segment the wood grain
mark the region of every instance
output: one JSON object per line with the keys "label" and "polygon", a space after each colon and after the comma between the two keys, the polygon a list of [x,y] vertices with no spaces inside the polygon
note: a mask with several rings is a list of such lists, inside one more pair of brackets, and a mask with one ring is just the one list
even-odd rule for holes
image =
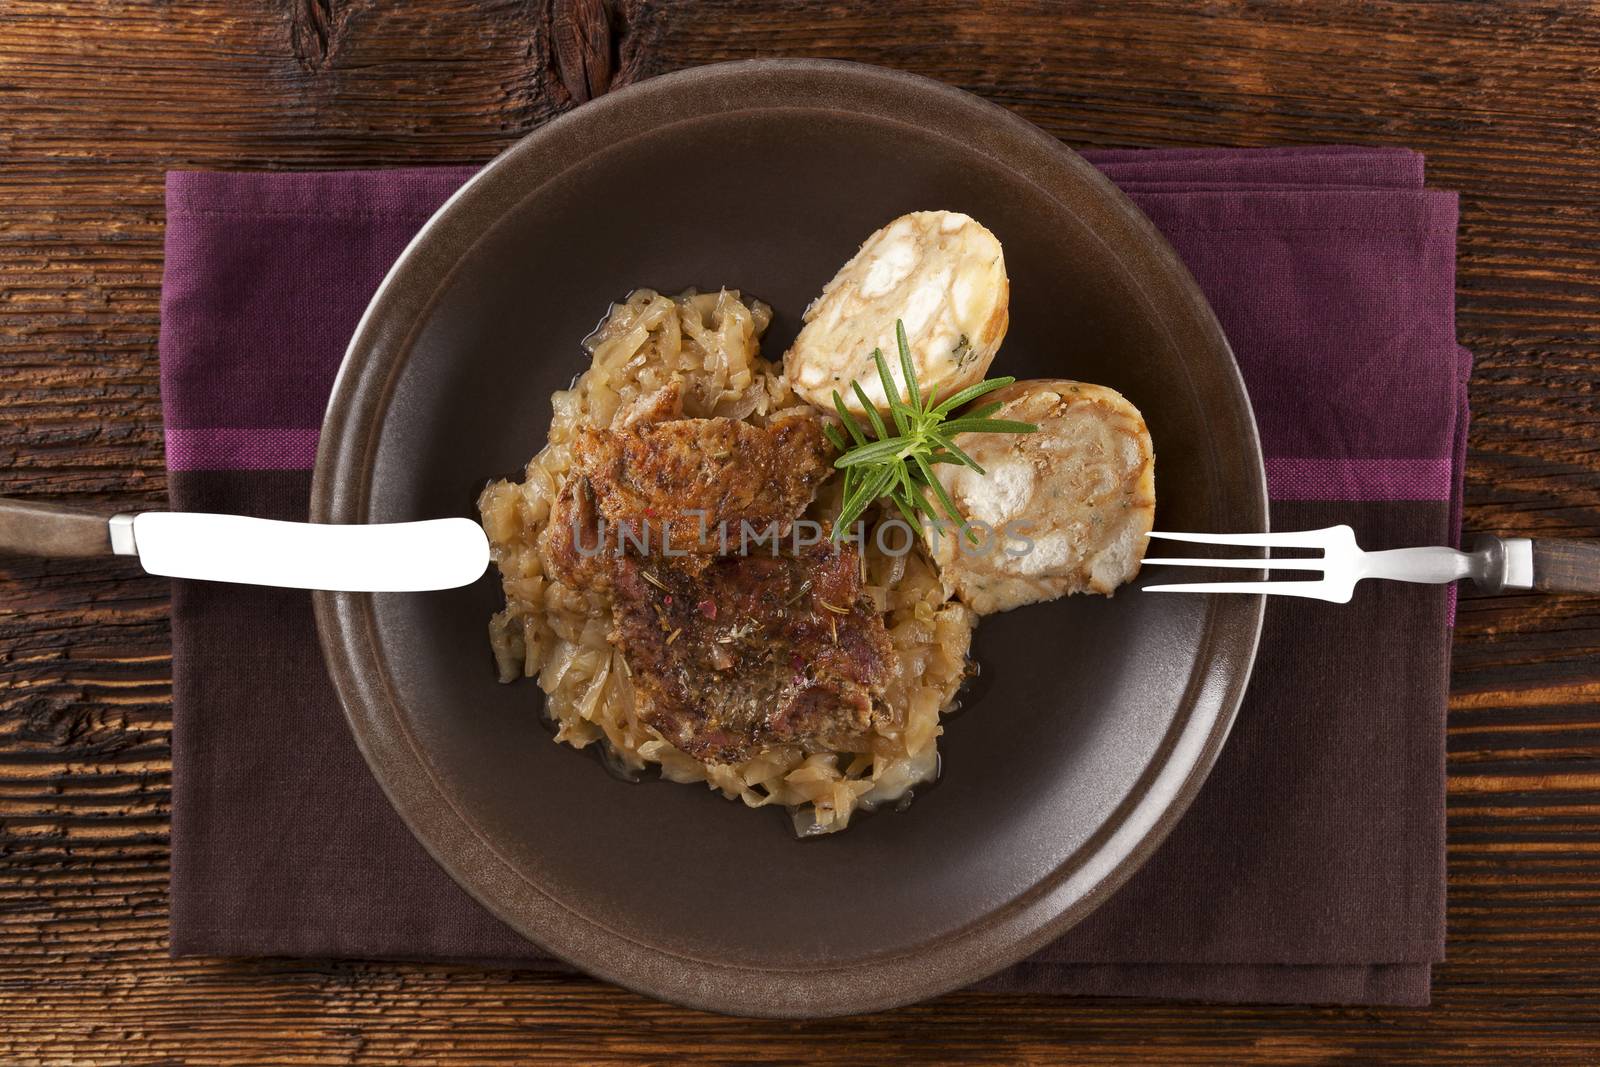
{"label": "wood grain", "polygon": [[570,100],[575,103],[583,103],[608,91],[611,86],[613,70],[611,13],[603,0],[553,0],[550,12],[550,33],[553,45],[553,64]]}
{"label": "wood grain", "polygon": [[[1401,143],[1428,152],[1433,183],[1462,190],[1459,333],[1477,357],[1468,479],[1468,528],[1549,536],[1600,536],[1600,132],[1600,10],[1588,3],[1152,3],[1120,5],[948,0],[866,5],[775,0],[620,0],[603,8],[612,38],[555,41],[557,9],[525,0],[0,0],[0,494],[119,507],[160,504],[164,490],[156,347],[161,267],[162,173],[169,168],[322,168],[481,161],[580,98],[615,83],[717,59],[794,54],[867,60],[931,75],[990,97],[1074,145]],[[1600,1025],[1600,599],[1466,596],[1460,610],[1450,722],[1450,952],[1429,1011],[1237,1008],[961,994],[878,1018],[807,1024],[752,1023],[672,1010],[582,979],[375,963],[171,961],[164,954],[170,671],[164,584],[119,561],[0,560],[0,1063],[323,1063],[656,1060],[1088,1062],[1128,1056],[1159,1062],[1595,1062]]]}

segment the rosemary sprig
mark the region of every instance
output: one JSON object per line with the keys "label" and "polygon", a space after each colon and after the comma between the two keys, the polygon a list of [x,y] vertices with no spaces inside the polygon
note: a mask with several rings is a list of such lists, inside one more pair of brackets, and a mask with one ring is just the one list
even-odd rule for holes
{"label": "rosemary sprig", "polygon": [[[978,398],[1015,381],[1011,376],[989,379],[961,390],[934,406],[921,394],[902,321],[896,320],[896,332],[905,396],[900,396],[880,349],[871,353],[886,396],[892,428],[856,381],[851,385],[867,419],[872,436],[848,410],[838,390],[833,393],[834,407],[845,430],[828,424],[824,431],[841,454],[833,465],[844,471],[843,504],[831,535],[836,542],[873,501],[887,495],[907,521],[915,528],[925,516],[938,530],[943,530],[941,514],[961,526],[965,520],[931,468],[940,463],[965,465],[983,475],[985,470],[953,442],[955,435],[965,432],[1034,433],[1039,427],[1030,423],[990,418],[1002,405],[994,402],[952,418],[953,412]],[[938,501],[938,509],[925,496],[930,489]]]}

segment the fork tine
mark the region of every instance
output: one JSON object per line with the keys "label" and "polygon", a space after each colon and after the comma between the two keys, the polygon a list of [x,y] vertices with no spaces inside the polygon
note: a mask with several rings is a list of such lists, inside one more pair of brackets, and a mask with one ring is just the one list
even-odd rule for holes
{"label": "fork tine", "polygon": [[1323,572],[1325,560],[1321,557],[1302,558],[1146,558],[1141,562],[1145,565],[1160,565],[1248,569],[1293,570]]}
{"label": "fork tine", "polygon": [[1214,534],[1203,533],[1149,532],[1148,537],[1197,543],[1264,547],[1297,547],[1308,548],[1325,547],[1328,543],[1327,530],[1297,532]]}
{"label": "fork tine", "polygon": [[1143,587],[1143,592],[1226,593],[1254,593],[1308,597],[1339,603],[1348,602],[1348,595],[1342,595],[1331,581],[1268,581],[1264,582],[1240,582],[1194,583],[1149,586]]}

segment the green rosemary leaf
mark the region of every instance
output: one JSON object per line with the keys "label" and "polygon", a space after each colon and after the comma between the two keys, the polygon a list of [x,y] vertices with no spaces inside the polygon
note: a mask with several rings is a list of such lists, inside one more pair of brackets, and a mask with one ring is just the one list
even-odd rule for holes
{"label": "green rosemary leaf", "polygon": [[872,354],[893,419],[900,434],[905,435],[910,431],[909,418],[911,413],[899,394],[880,349],[874,349]]}
{"label": "green rosemary leaf", "polygon": [[898,458],[901,452],[910,444],[905,437],[891,437],[887,439],[858,446],[835,460],[834,466],[841,469],[858,464],[875,463]]}
{"label": "green rosemary leaf", "polygon": [[910,498],[917,510],[924,514],[935,527],[942,530],[944,522],[947,521],[929,501],[924,493],[915,487],[910,494]]}
{"label": "green rosemary leaf", "polygon": [[852,512],[842,510],[836,519],[829,539],[836,544],[844,537],[846,533],[854,524],[864,509],[864,506]]}
{"label": "green rosemary leaf", "polygon": [[1017,379],[1009,376],[1003,376],[998,378],[990,379],[968,387],[947,398],[934,408],[931,413],[942,416],[947,414],[981,396],[1012,383]]}
{"label": "green rosemary leaf", "polygon": [[[914,530],[920,526],[921,522],[914,508],[910,506],[902,493],[895,493],[890,496],[901,515]],[[914,494],[909,498],[912,502],[917,499]]]}
{"label": "green rosemary leaf", "polygon": [[1038,431],[1037,425],[1017,421],[986,419],[958,419],[940,424],[940,429],[949,434],[972,432],[1008,433],[1030,433]]}
{"label": "green rosemary leaf", "polygon": [[849,432],[851,437],[857,445],[866,444],[866,437],[856,421],[847,409],[840,395],[836,389],[833,393],[833,398],[836,411],[843,424]]}
{"label": "green rosemary leaf", "polygon": [[949,462],[967,466],[981,475],[987,474],[985,470],[963,450],[956,445],[950,435],[943,432],[943,426],[933,431],[933,436],[940,446],[943,454],[948,455],[950,459],[938,458],[940,454],[936,453],[935,457],[931,457],[931,462]]}
{"label": "green rosemary leaf", "polygon": [[857,466],[845,469],[842,489],[841,504],[851,498],[864,475],[865,468]]}
{"label": "green rosemary leaf", "polygon": [[866,487],[862,485],[858,483],[848,494],[835,521],[831,539],[836,543],[863,513],[869,501],[863,491]]}
{"label": "green rosemary leaf", "polygon": [[889,491],[894,480],[894,467],[887,465],[878,469],[873,476],[862,475],[863,480],[868,486],[868,503],[877,499]]}
{"label": "green rosemary leaf", "polygon": [[988,418],[1003,407],[1003,403],[996,402],[980,406],[959,416],[959,420]]}
{"label": "green rosemary leaf", "polygon": [[921,522],[916,513],[921,512],[927,515],[937,530],[942,528],[942,519],[919,490],[907,467],[901,466],[898,472],[899,489],[897,494],[903,498],[906,506],[901,509],[915,529]]}
{"label": "green rosemary leaf", "polygon": [[939,502],[951,519],[958,523],[964,522],[964,518],[943,485],[934,475],[926,460],[920,455],[914,455],[912,458],[922,475],[924,480],[933,491]]}
{"label": "green rosemary leaf", "polygon": [[[893,468],[888,466],[878,469],[869,474],[864,473],[859,476],[856,486],[847,495],[834,528],[834,541],[841,537],[841,529],[847,529],[865,510],[874,500],[881,496],[893,477]],[[847,479],[852,471],[847,471]]]}
{"label": "green rosemary leaf", "polygon": [[842,453],[848,450],[850,446],[841,432],[831,424],[824,424],[823,429],[824,434],[832,445]]}
{"label": "green rosemary leaf", "polygon": [[907,337],[902,320],[896,319],[896,335],[898,351],[909,405],[913,412],[920,414],[924,411]]}
{"label": "green rosemary leaf", "polygon": [[915,476],[909,467],[902,465],[897,472],[897,479],[899,483],[899,491],[914,509],[925,512],[937,520],[938,516],[937,512],[932,510],[925,497],[919,490]]}
{"label": "green rosemary leaf", "polygon": [[857,397],[868,417],[878,440],[888,439],[890,435],[875,405],[866,394],[858,381],[852,381],[852,387]]}

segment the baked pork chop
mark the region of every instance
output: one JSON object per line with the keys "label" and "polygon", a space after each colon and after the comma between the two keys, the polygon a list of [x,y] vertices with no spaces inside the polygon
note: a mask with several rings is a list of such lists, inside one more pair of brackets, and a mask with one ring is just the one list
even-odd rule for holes
{"label": "baked pork chop", "polygon": [[[610,588],[614,644],[621,649],[631,678],[639,718],[679,749],[707,763],[737,763],[773,745],[796,745],[807,751],[868,751],[872,728],[889,720],[881,698],[891,670],[892,649],[882,618],[862,597],[860,557],[854,546],[796,545],[791,530],[831,468],[832,451],[816,417],[782,419],[765,428],[724,418],[645,421],[610,430],[584,430],[573,444],[573,469],[554,508],[545,549],[552,575],[574,587]],[[740,538],[744,522],[762,538],[759,543]]]}
{"label": "baked pork chop", "polygon": [[573,469],[556,501],[544,549],[549,572],[572,587],[605,582],[611,566],[602,556],[614,555],[619,544],[645,555],[688,554],[690,568],[739,547],[746,522],[756,538],[785,537],[830,471],[833,452],[816,417],[793,416],[763,427],[727,418],[683,418],[654,422],[643,421],[618,429],[582,431],[573,442]]}
{"label": "baked pork chop", "polygon": [[627,556],[617,562],[613,578],[613,638],[622,647],[632,678],[638,715],[674,746],[706,762],[736,763],[772,745],[797,745],[808,751],[868,751],[872,727],[888,723],[886,706],[879,700],[891,672],[892,650],[882,619],[862,598],[859,558],[855,547],[824,544],[807,546],[794,554],[721,557],[696,574],[668,560]]}

